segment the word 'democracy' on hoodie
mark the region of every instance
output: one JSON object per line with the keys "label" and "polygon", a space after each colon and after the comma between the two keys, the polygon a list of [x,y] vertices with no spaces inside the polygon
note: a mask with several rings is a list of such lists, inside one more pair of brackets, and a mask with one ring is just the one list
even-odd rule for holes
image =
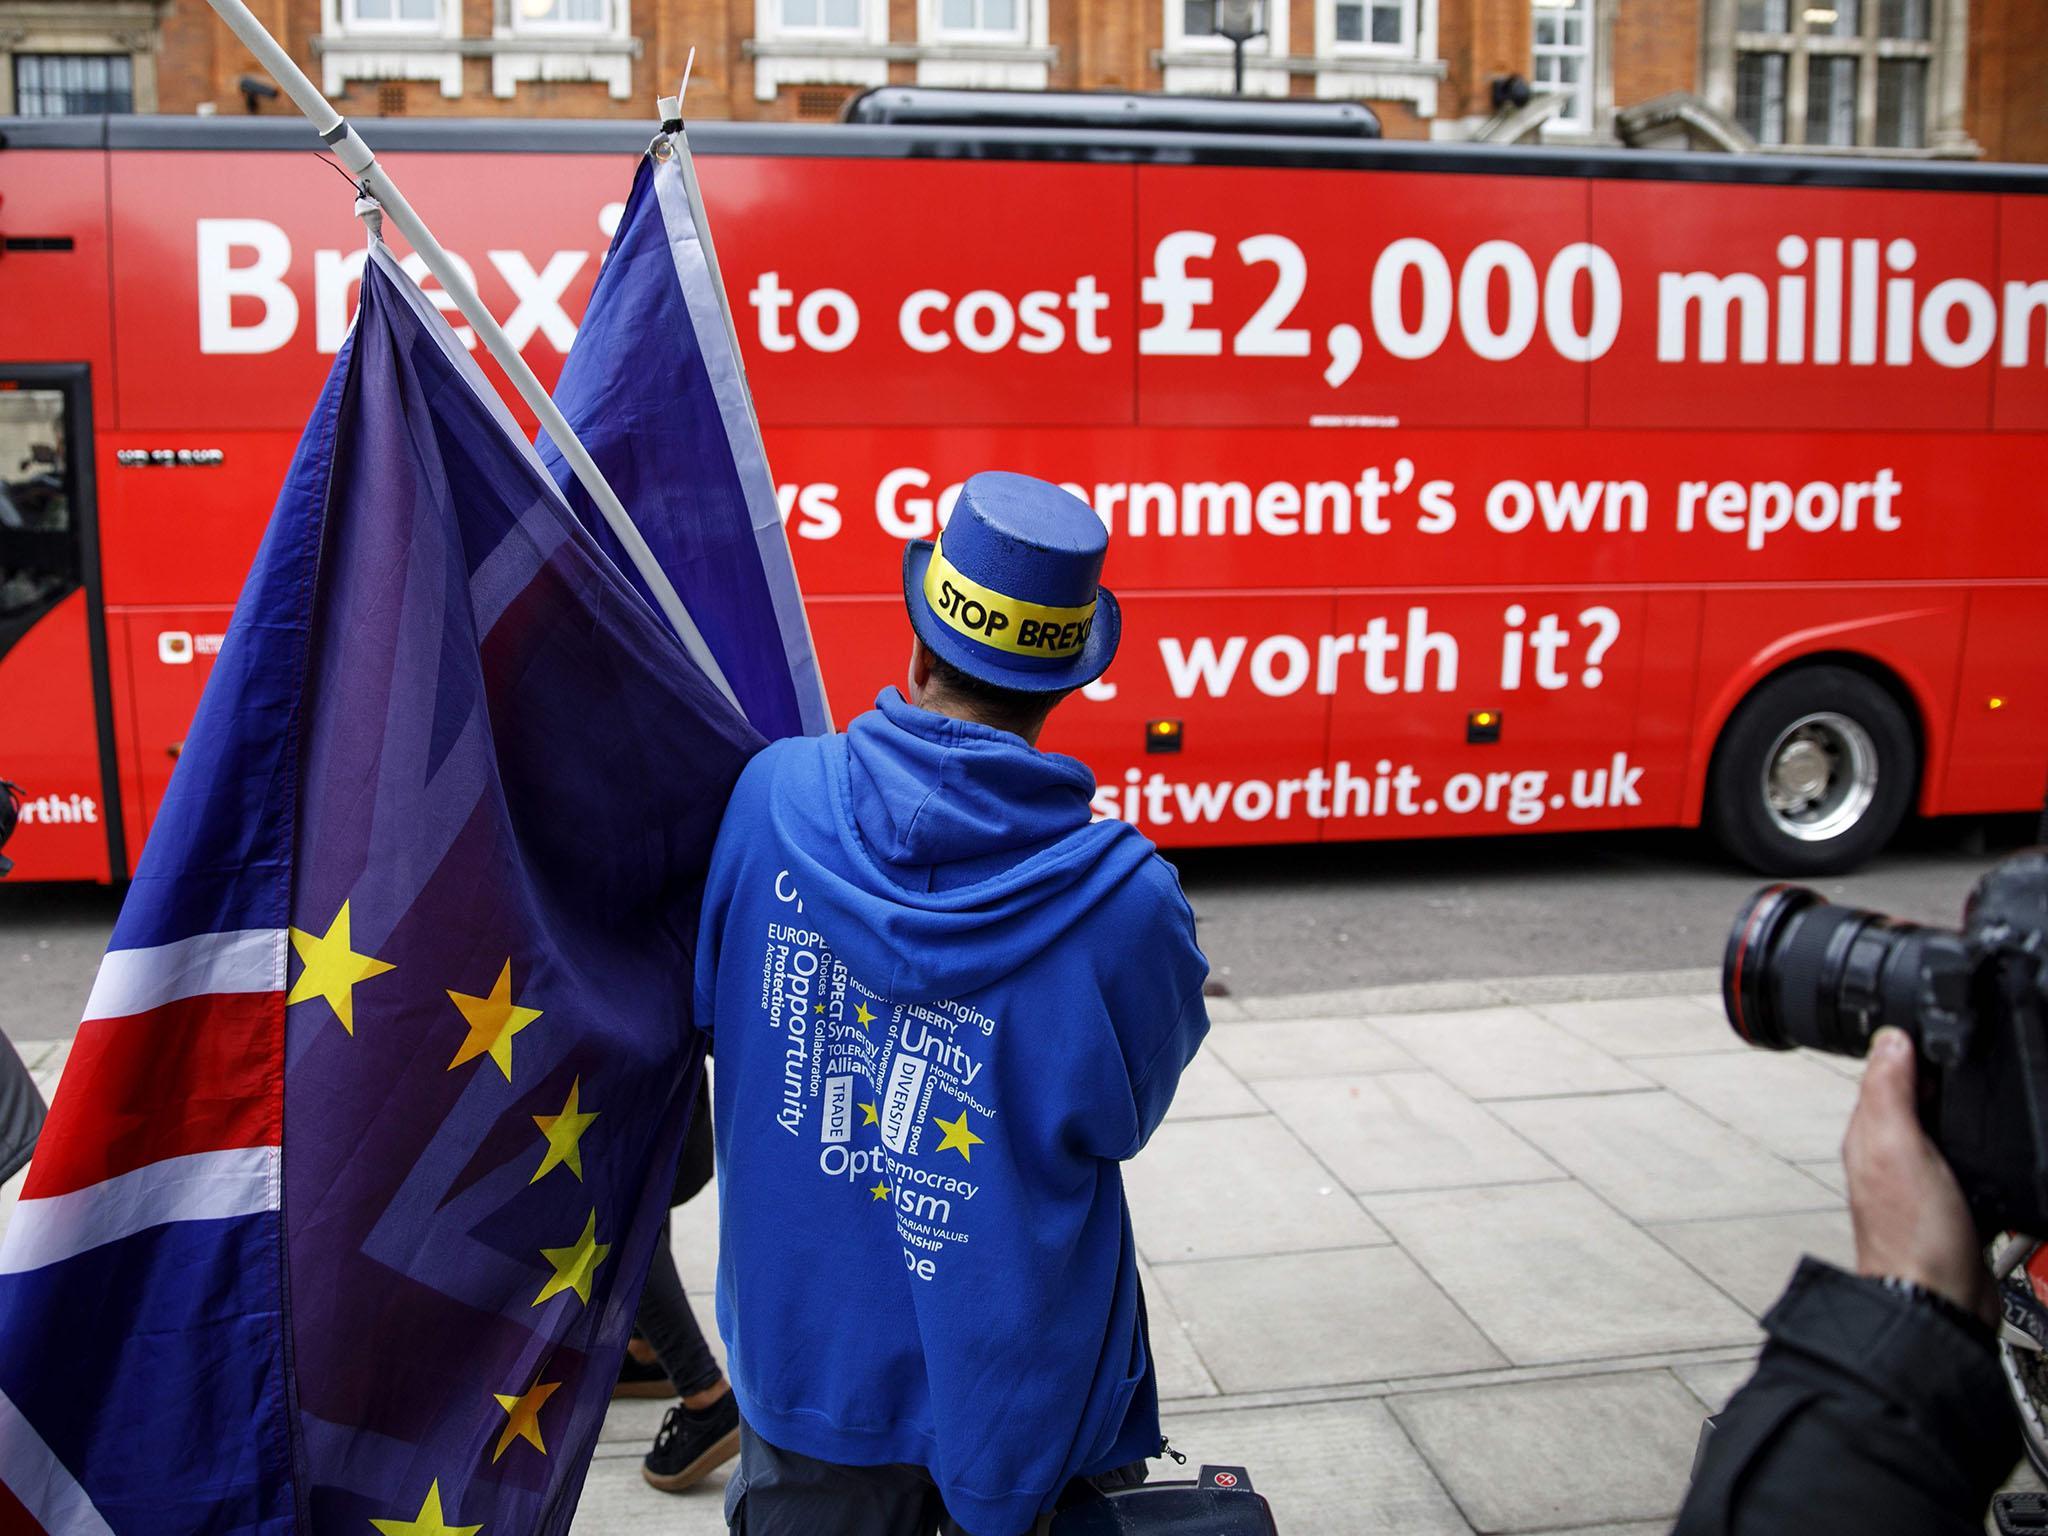
{"label": "word 'democracy' on hoodie", "polygon": [[752,761],[737,786],[712,860],[697,968],[697,1020],[713,1032],[721,1210],[718,1317],[742,1414],[770,1444],[840,1465],[917,1464],[929,1468],[954,1518],[977,1536],[1010,1536],[1027,1529],[1069,1481],[1158,1452],[1156,1392],[1119,1167],[1154,1131],[1207,1027],[1193,919],[1172,870],[1130,825],[1090,821],[1091,773],[1075,759],[1035,751],[1014,735],[921,711],[890,690],[843,735],[777,741]]}

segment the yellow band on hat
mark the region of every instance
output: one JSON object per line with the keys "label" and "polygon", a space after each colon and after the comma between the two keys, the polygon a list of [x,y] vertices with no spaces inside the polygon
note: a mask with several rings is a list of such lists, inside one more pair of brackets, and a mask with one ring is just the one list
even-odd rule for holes
{"label": "yellow band on hat", "polygon": [[1011,598],[966,577],[948,561],[936,542],[923,580],[923,592],[934,614],[949,627],[976,642],[1018,655],[1065,659],[1079,654],[1087,643],[1097,606],[1094,600],[1083,606],[1065,607],[1042,605]]}

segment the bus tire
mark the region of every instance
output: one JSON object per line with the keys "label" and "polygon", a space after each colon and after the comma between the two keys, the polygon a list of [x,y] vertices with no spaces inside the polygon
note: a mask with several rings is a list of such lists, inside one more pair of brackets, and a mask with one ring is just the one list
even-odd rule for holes
{"label": "bus tire", "polygon": [[1760,873],[1804,878],[1841,873],[1860,865],[1890,841],[1910,807],[1918,774],[1918,749],[1910,721],[1898,701],[1873,678],[1845,666],[1818,664],[1781,673],[1758,686],[1732,715],[1715,750],[1706,806],[1708,825],[1728,852]]}

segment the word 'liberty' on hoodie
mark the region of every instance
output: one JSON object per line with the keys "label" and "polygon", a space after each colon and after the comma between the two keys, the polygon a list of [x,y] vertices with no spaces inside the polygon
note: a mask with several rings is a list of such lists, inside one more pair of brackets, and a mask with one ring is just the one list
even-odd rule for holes
{"label": "word 'liberty' on hoodie", "polygon": [[696,1019],[713,1033],[721,1213],[717,1315],[741,1412],[772,1445],[840,1465],[917,1464],[929,1469],[953,1518],[978,1536],[1015,1536],[1049,1508],[1067,1483],[1159,1452],[1157,1397],[1119,1163],[1144,1146],[1209,1025],[1201,992],[1207,969],[1176,874],[1131,825],[1089,821],[1094,778],[1078,760],[1034,750],[1015,735],[913,708],[891,688],[842,735],[776,741],[747,766],[726,813],[710,869],[696,974]]}

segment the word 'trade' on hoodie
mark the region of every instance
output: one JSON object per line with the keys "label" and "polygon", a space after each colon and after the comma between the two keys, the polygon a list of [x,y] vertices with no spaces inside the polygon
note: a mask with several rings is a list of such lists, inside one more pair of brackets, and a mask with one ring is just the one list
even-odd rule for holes
{"label": "word 'trade' on hoodie", "polygon": [[1201,988],[1207,971],[1176,876],[1142,835],[1124,822],[1089,823],[1093,776],[1075,759],[1035,751],[1014,735],[915,709],[890,689],[841,736],[779,740],[753,759],[734,792],[711,864],[697,967],[697,1021],[713,1031],[721,1209],[718,1317],[741,1410],[756,1432],[776,1446],[840,1465],[917,1464],[929,1469],[954,1519],[979,1536],[1025,1531],[1070,1480],[1158,1453],[1157,1401],[1119,1164],[1145,1145],[1208,1026]]}

